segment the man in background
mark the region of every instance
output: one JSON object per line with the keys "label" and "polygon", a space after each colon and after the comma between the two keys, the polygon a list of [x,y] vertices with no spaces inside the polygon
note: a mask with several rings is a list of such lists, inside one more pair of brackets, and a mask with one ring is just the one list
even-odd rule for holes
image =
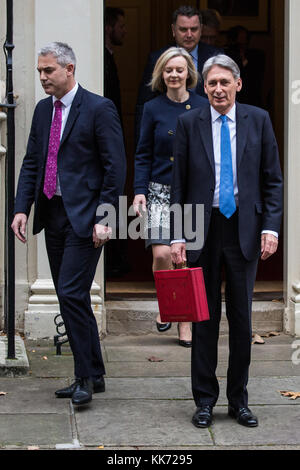
{"label": "man in background", "polygon": [[[105,12],[105,39],[104,62],[104,96],[112,100],[117,109],[122,127],[123,127],[121,91],[120,82],[117,66],[114,57],[114,48],[122,46],[126,35],[125,13],[123,9],[114,7],[106,7]],[[110,278],[122,277],[129,269],[127,250],[127,240],[113,239],[105,247],[105,272],[106,278]]]}
{"label": "man in background", "polygon": [[106,7],[105,12],[105,39],[104,62],[104,96],[112,100],[117,108],[121,121],[122,119],[122,112],[121,99],[120,82],[117,67],[114,58],[114,47],[123,45],[126,33],[125,16],[124,10],[120,9],[121,8]]}
{"label": "man in background", "polygon": [[[196,69],[199,73],[199,80],[195,90],[197,94],[206,97],[203,86],[203,82],[201,76],[203,66],[206,60],[222,51],[213,46],[206,44],[201,41],[202,27],[202,19],[199,11],[191,6],[180,6],[173,14],[172,23],[171,27],[174,40],[176,46],[184,48],[192,56]],[[140,86],[137,100],[136,113],[136,141],[138,141],[140,124],[144,103],[155,96],[148,84],[151,80],[154,67],[161,54],[175,44],[170,44],[154,52],[150,53],[144,72]]]}
{"label": "man in background", "polygon": [[221,22],[222,20],[220,14],[216,10],[210,9],[200,11],[202,18],[202,28],[201,41],[205,43],[213,46],[217,46],[218,42],[219,32],[220,34]]}

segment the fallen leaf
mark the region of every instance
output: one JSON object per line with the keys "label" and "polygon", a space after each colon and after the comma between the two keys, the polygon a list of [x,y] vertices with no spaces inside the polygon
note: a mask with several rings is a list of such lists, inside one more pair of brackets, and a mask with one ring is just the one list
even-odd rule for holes
{"label": "fallen leaf", "polygon": [[153,362],[163,362],[163,359],[157,358],[159,357],[152,356],[148,358],[148,361]]}
{"label": "fallen leaf", "polygon": [[300,398],[300,392],[286,391],[279,391],[279,393],[283,396],[288,397],[292,400],[297,400],[295,399]]}
{"label": "fallen leaf", "polygon": [[260,336],[265,337],[279,336],[280,334],[281,333],[277,332],[272,331],[272,332],[265,333]]}
{"label": "fallen leaf", "polygon": [[260,335],[257,334],[253,335],[252,345],[253,344],[264,344],[265,342]]}
{"label": "fallen leaf", "polygon": [[104,449],[104,447],[105,446],[101,445],[96,448],[100,449]]}
{"label": "fallen leaf", "polygon": [[7,392],[0,391],[0,396],[4,396],[8,393]]}

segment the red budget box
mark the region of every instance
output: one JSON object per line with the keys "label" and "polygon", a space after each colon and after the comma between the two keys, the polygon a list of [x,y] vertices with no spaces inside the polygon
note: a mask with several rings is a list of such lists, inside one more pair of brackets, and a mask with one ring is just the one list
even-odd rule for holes
{"label": "red budget box", "polygon": [[154,276],[161,319],[162,322],[197,322],[209,320],[209,313],[205,287],[202,268],[190,268],[155,271]]}

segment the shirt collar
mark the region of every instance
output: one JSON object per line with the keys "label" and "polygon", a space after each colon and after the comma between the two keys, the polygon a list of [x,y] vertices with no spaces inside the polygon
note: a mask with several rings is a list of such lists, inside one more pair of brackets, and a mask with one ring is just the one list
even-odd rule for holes
{"label": "shirt collar", "polygon": [[[76,94],[78,89],[78,84],[76,81],[76,83],[72,90],[70,90],[67,94],[63,96],[60,100],[63,104],[65,107],[69,107],[71,105]],[[53,104],[58,100],[54,95],[53,97]]]}
{"label": "shirt collar", "polygon": [[[234,102],[234,104],[228,113],[226,114],[229,119],[234,122],[236,121],[236,105]],[[214,122],[222,115],[217,111],[211,106],[210,105],[211,110],[212,122]]]}

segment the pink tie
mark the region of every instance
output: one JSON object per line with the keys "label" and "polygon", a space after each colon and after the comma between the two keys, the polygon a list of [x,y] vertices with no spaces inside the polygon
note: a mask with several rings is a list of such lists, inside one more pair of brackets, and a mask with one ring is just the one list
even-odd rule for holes
{"label": "pink tie", "polygon": [[60,139],[62,120],[62,102],[58,100],[54,102],[55,112],[51,127],[49,141],[47,161],[45,175],[44,187],[43,191],[49,200],[53,197],[56,191],[57,162],[57,156],[59,148],[60,143]]}

